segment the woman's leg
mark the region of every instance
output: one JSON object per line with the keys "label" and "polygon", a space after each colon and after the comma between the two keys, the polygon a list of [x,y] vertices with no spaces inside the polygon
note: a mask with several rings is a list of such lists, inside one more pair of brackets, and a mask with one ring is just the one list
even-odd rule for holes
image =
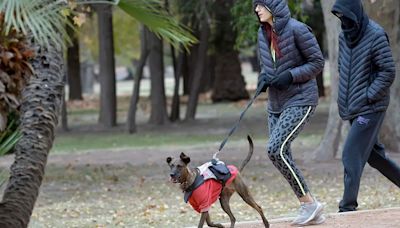
{"label": "woman's leg", "polygon": [[268,156],[275,166],[282,174],[288,182],[296,195],[302,202],[313,202],[312,197],[308,195],[309,190],[306,184],[303,176],[300,171],[296,166],[292,158],[290,147],[291,142],[296,138],[314,112],[315,108],[311,106],[303,106],[299,107],[291,107],[284,110],[280,115],[272,114],[269,115],[269,123],[270,137],[268,145]]}
{"label": "woman's leg", "polygon": [[303,107],[291,107],[284,110],[280,115],[270,114],[269,117],[270,139],[268,145],[268,156],[275,166],[282,174],[288,182],[301,203],[299,214],[292,223],[295,225],[305,225],[318,224],[324,222],[325,218],[322,214],[323,207],[321,203],[314,201],[309,192],[308,186],[305,182],[304,178],[300,171],[296,166],[291,153],[290,144],[299,134],[312,115],[316,107],[308,106]]}

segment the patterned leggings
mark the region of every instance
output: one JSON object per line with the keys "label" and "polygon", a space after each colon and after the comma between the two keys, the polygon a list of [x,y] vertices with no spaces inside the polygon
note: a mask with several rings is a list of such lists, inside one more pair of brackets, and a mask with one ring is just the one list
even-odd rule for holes
{"label": "patterned leggings", "polygon": [[292,141],[295,139],[313,114],[315,110],[315,106],[300,106],[298,107],[291,107],[287,108],[280,114],[269,113],[268,118],[270,139],[267,146],[268,156],[275,166],[287,180],[297,197],[301,197],[310,192],[300,171],[296,166],[293,160],[290,146]]}

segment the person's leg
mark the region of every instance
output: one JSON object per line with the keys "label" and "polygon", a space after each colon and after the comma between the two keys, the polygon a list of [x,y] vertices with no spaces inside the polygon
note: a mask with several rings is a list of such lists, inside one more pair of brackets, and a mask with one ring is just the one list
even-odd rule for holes
{"label": "person's leg", "polygon": [[314,108],[310,106],[306,106],[302,107],[292,107],[285,109],[277,119],[277,115],[271,114],[269,116],[270,138],[267,146],[268,156],[274,165],[282,174],[288,182],[298,198],[305,196],[308,192],[308,188],[300,171],[296,166],[292,158],[290,147],[291,142],[296,138],[314,111]]}
{"label": "person's leg", "polygon": [[399,187],[400,187],[400,167],[394,161],[387,157],[386,156],[385,152],[384,145],[380,143],[377,139],[376,142],[368,159],[368,161],[369,165],[376,169],[380,172],[392,182]]}
{"label": "person's leg", "polygon": [[310,106],[304,107],[293,107],[285,109],[280,115],[278,119],[275,118],[278,116],[273,116],[270,121],[270,139],[268,145],[268,156],[275,166],[282,174],[288,182],[301,203],[301,209],[298,217],[293,222],[293,224],[300,225],[305,225],[317,218],[319,219],[314,222],[323,222],[319,216],[321,215],[323,207],[319,202],[314,201],[309,192],[308,186],[306,184],[303,176],[300,171],[296,166],[292,158],[290,147],[291,142],[296,138],[314,112],[315,108]]}
{"label": "person's leg", "polygon": [[344,191],[342,199],[339,204],[339,212],[354,211],[358,205],[357,200],[359,189],[360,181],[365,164],[369,158],[383,120],[384,112],[375,113],[359,116],[351,121],[351,126],[343,149],[342,160],[344,168]]}

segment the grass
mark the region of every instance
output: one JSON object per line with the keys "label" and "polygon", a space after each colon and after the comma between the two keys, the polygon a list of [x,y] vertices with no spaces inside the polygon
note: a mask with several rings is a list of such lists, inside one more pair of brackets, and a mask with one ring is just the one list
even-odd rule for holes
{"label": "grass", "polygon": [[[200,134],[192,133],[188,134],[172,133],[152,133],[131,135],[123,132],[120,133],[110,132],[105,133],[87,134],[70,134],[57,137],[54,143],[51,153],[54,154],[82,153],[90,151],[103,150],[112,150],[126,148],[154,148],[180,146],[192,146],[210,144],[216,144],[216,149],[218,144],[225,138],[226,134]],[[299,135],[299,139],[294,142],[303,143],[315,145],[322,139],[322,135],[318,134],[306,134]],[[228,144],[235,143],[242,143],[245,139],[243,134],[234,134],[229,139]],[[258,134],[252,137],[255,142],[264,142],[268,139],[263,135]]]}
{"label": "grass", "polygon": [[100,133],[95,134],[83,134],[78,136],[74,135],[63,136],[56,138],[52,153],[60,153],[81,152],[89,150],[102,149],[112,149],[134,147],[155,147],[181,145],[192,145],[204,143],[211,143],[216,141],[215,136],[207,135],[185,135],[169,134],[165,135],[155,134],[150,134],[130,135],[126,133]]}

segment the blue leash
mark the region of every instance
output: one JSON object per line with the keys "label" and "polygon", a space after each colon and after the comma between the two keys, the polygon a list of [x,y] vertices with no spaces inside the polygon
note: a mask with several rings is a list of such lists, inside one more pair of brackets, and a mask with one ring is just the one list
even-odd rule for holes
{"label": "blue leash", "polygon": [[235,124],[231,129],[228,134],[225,138],[221,143],[217,152],[213,155],[213,159],[217,159],[217,154],[222,150],[229,138],[235,131],[239,125],[244,115],[256,99],[259,95],[260,94],[263,87],[264,87],[264,83],[262,84],[260,84],[256,91],[256,92],[253,97],[248,103],[245,109],[242,111],[238,120]]}

